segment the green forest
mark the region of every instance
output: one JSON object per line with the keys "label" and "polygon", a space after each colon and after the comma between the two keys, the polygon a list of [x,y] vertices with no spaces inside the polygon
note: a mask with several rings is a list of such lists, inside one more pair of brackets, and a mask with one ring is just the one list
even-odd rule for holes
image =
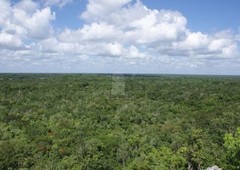
{"label": "green forest", "polygon": [[228,76],[149,75],[71,74],[0,74],[0,169],[30,169],[39,170],[44,169],[53,170],[57,169],[94,170],[190,170],[201,170],[216,165],[225,170],[240,170],[240,77]]}

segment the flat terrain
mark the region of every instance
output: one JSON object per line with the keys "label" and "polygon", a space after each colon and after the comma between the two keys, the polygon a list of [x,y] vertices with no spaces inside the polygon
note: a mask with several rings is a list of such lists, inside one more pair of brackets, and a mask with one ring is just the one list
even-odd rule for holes
{"label": "flat terrain", "polygon": [[185,169],[200,169],[215,165],[228,170],[239,169],[240,161],[240,133],[237,129],[240,125],[240,77],[222,76],[185,76],[157,75],[153,76],[129,75],[95,75],[61,74],[0,74],[0,169],[25,169],[100,169],[104,170],[119,169],[156,169],[163,170],[174,169],[178,170]]}

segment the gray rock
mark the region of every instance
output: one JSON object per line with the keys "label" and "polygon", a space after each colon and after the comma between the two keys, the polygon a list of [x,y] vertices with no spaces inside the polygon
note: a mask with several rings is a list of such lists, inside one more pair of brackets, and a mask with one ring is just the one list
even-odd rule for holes
{"label": "gray rock", "polygon": [[222,169],[215,165],[215,166],[207,168],[206,170],[222,170]]}

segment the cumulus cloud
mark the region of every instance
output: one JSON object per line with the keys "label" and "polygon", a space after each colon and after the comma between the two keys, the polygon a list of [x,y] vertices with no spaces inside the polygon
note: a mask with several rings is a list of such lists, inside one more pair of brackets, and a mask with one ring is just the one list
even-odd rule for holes
{"label": "cumulus cloud", "polygon": [[44,9],[39,9],[39,5],[31,0],[25,0],[21,1],[14,5],[9,3],[9,1],[1,0],[1,8],[2,14],[0,15],[1,33],[6,32],[12,35],[13,36],[19,37],[23,39],[41,39],[45,38],[49,36],[53,30],[52,31],[51,20],[55,19],[55,14],[53,13],[49,7],[43,8]]}
{"label": "cumulus cloud", "polygon": [[[211,33],[195,32],[187,27],[187,19],[179,11],[150,9],[139,0],[135,1],[131,0],[88,0],[85,11],[80,14],[80,20],[83,21],[83,25],[77,29],[71,29],[69,28],[54,30],[51,22],[55,19],[55,15],[50,6],[55,5],[63,7],[73,0],[42,0],[41,3],[31,0],[23,0],[16,3],[12,3],[6,0],[0,0],[0,51],[9,50],[19,50],[19,56],[25,56],[27,50],[31,55],[50,56],[60,57],[71,60],[71,57],[83,56],[90,61],[90,57],[106,57],[101,60],[106,60],[113,61],[109,58],[122,62],[137,64],[144,64],[149,63],[153,65],[169,65],[178,68],[184,67],[195,68],[208,64],[210,60],[218,60],[234,59],[239,57],[239,47],[240,35],[231,30],[224,30],[219,32]],[[34,61],[36,64],[41,62]]]}
{"label": "cumulus cloud", "polygon": [[174,44],[178,47],[176,48],[185,49],[203,49],[208,47],[210,41],[207,35],[203,34],[200,32],[195,32],[191,33],[191,32],[187,34],[186,39],[178,43],[176,43]]}
{"label": "cumulus cloud", "polygon": [[[115,41],[125,44],[133,44],[137,49],[141,47],[146,51],[150,51],[160,56],[165,54],[169,57],[179,56],[201,58],[217,58],[215,57],[224,58],[235,57],[238,53],[238,47],[231,36],[231,31],[227,30],[216,33],[214,35],[201,33],[202,32],[193,32],[187,28],[187,19],[180,13],[176,11],[166,10],[153,10],[148,8],[140,1],[133,3],[129,0],[120,0],[115,3],[109,0],[99,1],[89,0],[86,11],[81,14],[81,17],[91,23],[74,32],[68,31],[62,34],[63,37],[78,37],[79,41],[84,39],[79,37],[85,37],[85,40],[93,40],[97,41],[100,40],[104,42]],[[98,23],[105,23],[103,24],[96,24]]]}
{"label": "cumulus cloud", "polygon": [[25,11],[28,13],[34,13],[34,11],[35,11],[39,8],[39,4],[38,4],[35,2],[31,0],[23,0],[19,2],[15,5],[15,8]]}
{"label": "cumulus cloud", "polygon": [[[162,11],[148,9],[140,0],[133,4],[126,0],[119,0],[118,3],[108,0],[103,1],[89,1],[86,11],[82,13],[81,17],[85,19],[89,22],[104,22],[110,25],[114,25],[116,27],[113,29],[121,29],[124,33],[125,38],[131,42],[133,41],[139,43],[149,43],[159,41],[172,40],[176,40],[180,38],[185,32],[187,19],[178,12],[174,11],[160,10]],[[100,12],[96,8],[101,8]]]}
{"label": "cumulus cloud", "polygon": [[59,41],[55,38],[50,38],[43,40],[38,43],[37,47],[34,47],[41,51],[45,53],[56,53],[60,54],[63,53],[70,54],[72,53],[77,54],[81,54],[84,47],[83,45],[76,43],[61,42]]}
{"label": "cumulus cloud", "polygon": [[20,48],[23,44],[20,38],[10,34],[3,32],[1,33],[0,34],[0,49],[1,47],[4,48],[15,49]]}
{"label": "cumulus cloud", "polygon": [[72,0],[43,0],[46,7],[47,6],[56,5],[60,7],[62,7],[72,2]]}
{"label": "cumulus cloud", "polygon": [[122,7],[132,1],[130,0],[113,0],[115,1],[107,0],[100,0],[102,1],[96,0],[89,0],[86,11],[81,14],[81,17],[86,20],[91,21],[97,21],[104,18],[121,9],[121,7]]}
{"label": "cumulus cloud", "polygon": [[60,40],[64,41],[73,42],[80,42],[97,41],[101,41],[106,42],[116,40],[121,38],[123,34],[121,30],[120,30],[116,27],[114,25],[110,25],[105,23],[91,23],[93,24],[85,25],[81,28],[77,30],[73,30],[67,29],[62,32],[59,36]]}
{"label": "cumulus cloud", "polygon": [[168,11],[162,10],[164,11],[150,10],[148,8],[148,14],[142,18],[139,19],[134,21],[129,25],[132,29],[131,31],[127,31],[126,34],[127,36],[132,38],[135,39],[136,43],[139,43],[146,44],[158,42],[173,41],[177,41],[183,36],[184,36],[186,28],[186,19],[180,13],[172,11]]}
{"label": "cumulus cloud", "polygon": [[[37,39],[42,39],[48,37],[49,35],[52,31],[52,27],[50,23],[50,21],[54,19],[55,15],[50,11],[52,10],[48,7],[47,7],[40,10],[35,10],[35,12],[31,14],[28,13],[24,10],[17,8],[13,8],[12,13],[12,19],[8,21],[3,29],[10,30],[11,32],[11,30],[17,33],[21,33],[17,30],[17,28],[22,29],[21,31],[22,35],[20,36]],[[7,26],[11,26],[10,28]],[[16,28],[15,30],[13,29]]]}
{"label": "cumulus cloud", "polygon": [[8,20],[8,19],[11,15],[11,11],[10,2],[6,0],[0,0],[1,5],[0,6],[0,12],[1,10],[0,15],[0,26],[3,26],[4,25],[6,20]]}
{"label": "cumulus cloud", "polygon": [[49,35],[52,31],[52,26],[50,25],[50,21],[54,19],[55,17],[54,13],[52,13],[50,8],[48,7],[45,8],[37,11],[31,15],[26,14],[21,11],[16,10],[14,15],[15,17],[22,25],[27,31],[30,37],[33,38],[40,39],[48,37]]}

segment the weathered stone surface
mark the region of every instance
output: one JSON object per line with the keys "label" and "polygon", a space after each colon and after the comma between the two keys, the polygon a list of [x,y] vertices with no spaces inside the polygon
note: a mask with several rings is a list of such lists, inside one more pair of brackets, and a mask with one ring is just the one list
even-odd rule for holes
{"label": "weathered stone surface", "polygon": [[207,168],[206,170],[222,170],[222,169],[215,165],[215,166]]}

